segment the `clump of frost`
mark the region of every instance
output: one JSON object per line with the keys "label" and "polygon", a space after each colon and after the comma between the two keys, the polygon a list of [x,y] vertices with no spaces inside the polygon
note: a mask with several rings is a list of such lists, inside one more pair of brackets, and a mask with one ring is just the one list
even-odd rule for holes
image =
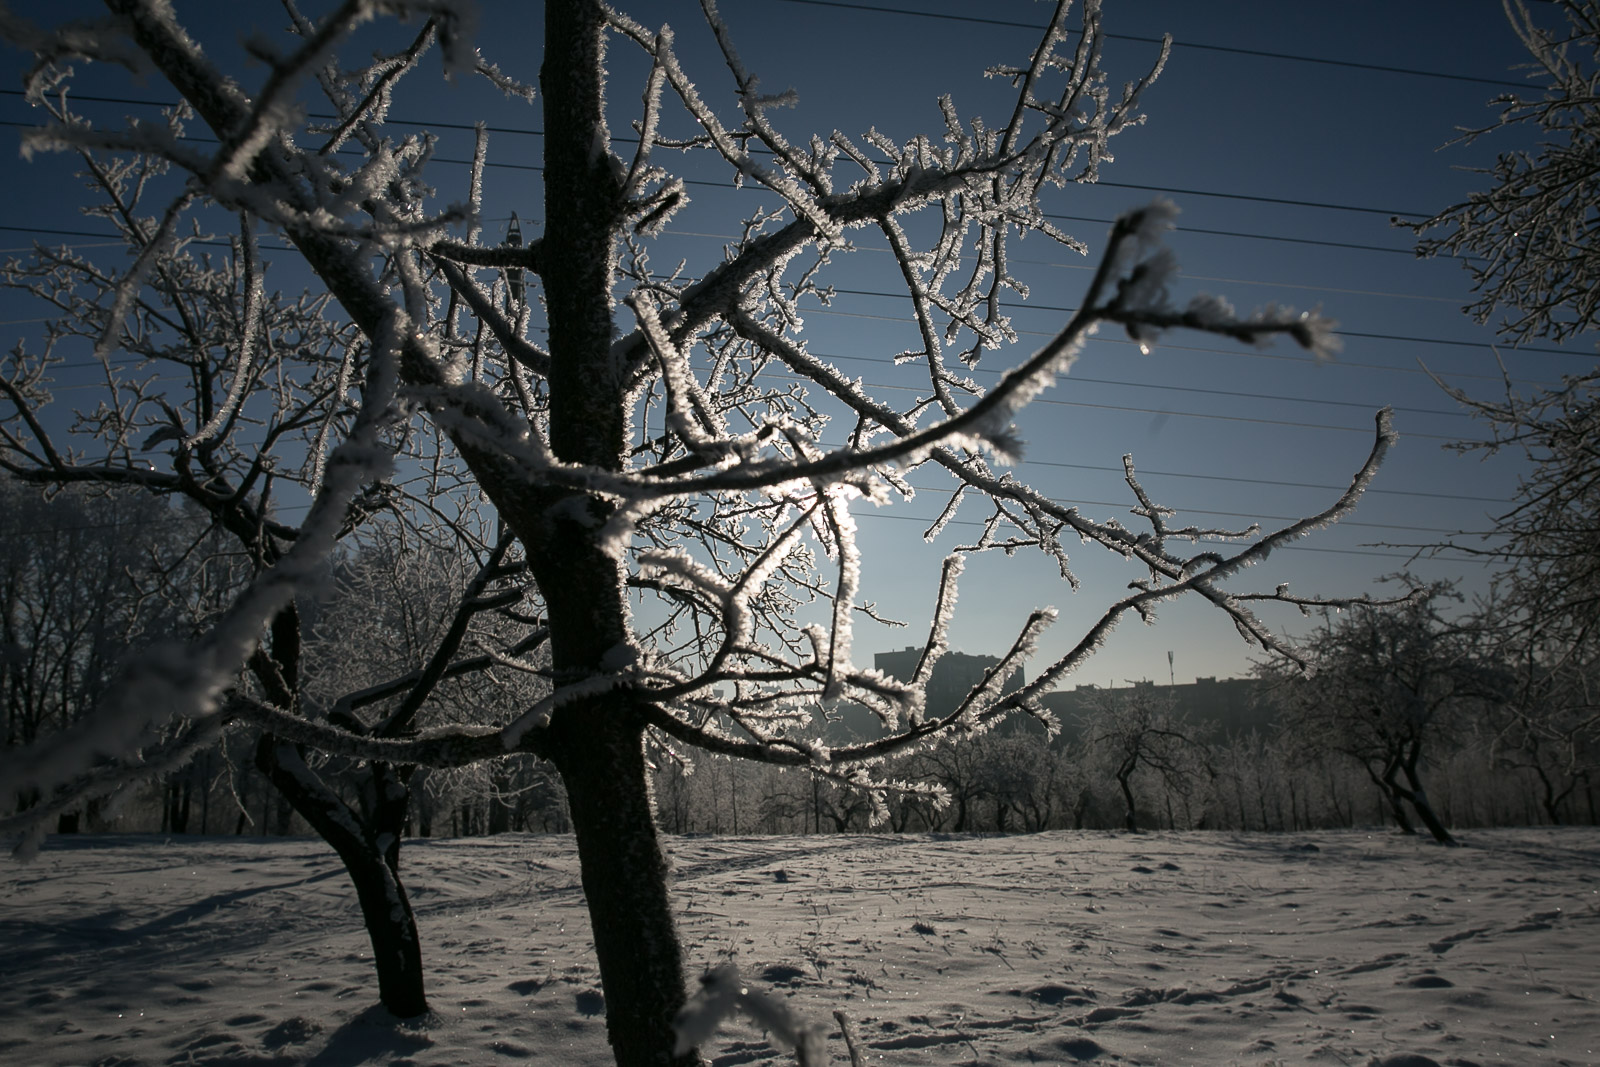
{"label": "clump of frost", "polygon": [[801,1018],[785,1004],[748,986],[741,978],[735,965],[728,963],[708,972],[701,979],[701,989],[678,1014],[673,1024],[677,1039],[673,1055],[680,1056],[710,1039],[725,1020],[741,1012],[762,1028],[783,1048],[793,1048],[802,1067],[820,1067],[827,1062],[821,1031]]}

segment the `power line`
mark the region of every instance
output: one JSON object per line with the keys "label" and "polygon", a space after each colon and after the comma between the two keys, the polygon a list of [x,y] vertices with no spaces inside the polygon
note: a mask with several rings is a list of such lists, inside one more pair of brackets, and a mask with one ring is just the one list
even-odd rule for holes
{"label": "power line", "polygon": [[[1180,276],[1183,280],[1311,291],[1435,303],[1461,305],[1459,296],[1435,296],[1390,291],[1204,275],[1183,271]],[[1382,252],[1402,252],[1417,259],[1411,250],[1301,238],[1251,234],[1243,232],[1184,227],[1173,230],[1174,237],[1193,233]],[[1007,256],[1008,263],[1093,273],[1098,268],[1090,263]],[[669,235],[728,241],[739,239],[738,235],[700,231],[693,231],[667,227],[660,232]],[[1048,219],[1114,224],[1115,220],[1088,217],[1045,214]],[[892,254],[888,247],[851,242],[854,251]],[[1460,261],[1468,257],[1449,257]]]}
{"label": "power line", "polygon": [[[1443,303],[1458,303],[1460,298],[1269,281],[1229,278],[1185,273],[1187,280],[1291,289],[1308,291]],[[1316,246],[1336,247],[1377,252],[1402,252],[1413,255],[1407,250],[1303,238],[1185,227],[1175,232],[1179,234],[1193,233]],[[84,237],[114,237],[98,231],[0,225],[0,232],[11,232]],[[669,227],[661,232],[668,235],[718,240],[738,240],[737,235],[683,230]],[[1093,270],[1093,266],[1045,260],[1013,258],[1010,262],[1070,270]],[[1049,214],[1050,219],[1112,224],[1116,220]],[[889,254],[889,248],[870,245],[855,245],[856,250]],[[227,246],[227,241],[190,240],[191,244]],[[263,250],[292,251],[287,245],[262,245]],[[26,251],[30,249],[20,248],[0,251]]]}
{"label": "power line", "polygon": [[[1156,383],[1076,376],[1068,378],[1068,382],[1132,388],[1155,389],[1259,401],[1316,404],[1370,410],[1371,405],[1363,402],[1257,393],[1203,387],[1167,385]],[[1260,419],[1211,413],[1187,412],[1083,402],[1053,400],[1047,398],[1035,402],[1113,410],[1279,425],[1316,429],[1367,432],[1366,428],[1361,428]],[[1442,409],[1396,406],[1394,410],[1409,414],[1463,418],[1471,418],[1469,413]],[[881,365],[892,363],[891,359],[818,352],[818,358],[871,363]],[[900,294],[855,290],[835,290],[841,292],[882,297],[896,297]],[[1414,433],[1410,436],[1450,441],[1458,438],[1449,435]],[[898,389],[915,389],[915,386],[874,384],[873,388]],[[819,314],[853,315],[828,308],[812,309]],[[75,370],[92,365],[87,363],[61,364]],[[998,374],[1002,372],[978,367],[973,373]],[[1045,310],[1069,312],[1076,309],[1043,306]],[[1010,304],[1014,308],[1031,306]]]}
{"label": "power line", "polygon": [[[1286,53],[1256,49],[1173,40],[1173,48],[1266,58],[1367,71],[1372,71],[1521,89],[1538,88],[1527,83],[1495,78]],[[951,14],[832,0],[782,0],[791,3],[967,23],[1026,29],[1041,33],[1045,27],[1030,23],[977,16]],[[1117,33],[1101,33],[1104,38],[1138,43],[1161,44],[1163,38]]]}
{"label": "power line", "polygon": [[[1249,239],[1391,254],[1399,254],[1418,259],[1415,249],[1308,238],[1249,233],[1240,231],[1214,229],[1183,225],[1173,232],[1180,234],[1195,234]],[[1086,222],[1108,225],[1115,224],[1115,219],[1047,213],[1045,217],[1054,220]],[[1463,260],[1469,257],[1450,257]]]}
{"label": "power line", "polygon": [[[1331,424],[1319,424],[1296,420],[1275,419],[1214,413],[1175,410],[1082,401],[1072,401],[1037,397],[1029,402],[1029,406],[1059,406],[1171,417],[1179,417],[1281,427],[1305,430],[1318,430],[1357,433],[1370,436],[1373,431],[1371,426],[1356,427]],[[864,388],[905,392],[922,392],[922,387],[904,384],[860,382]],[[1459,436],[1407,431],[1407,437],[1453,442],[1460,440]],[[772,378],[802,382],[809,380],[795,373],[773,373]]]}
{"label": "power line", "polygon": [[[1407,215],[1429,217],[1432,212],[1406,211],[1388,208],[1257,195],[1113,181],[1101,179],[1091,184],[1108,187],[1275,204],[1388,216]],[[392,116],[385,118],[386,124],[424,128],[432,127],[470,129],[467,125],[442,122],[427,122]],[[722,189],[760,188],[749,183],[736,187],[732,182],[684,178],[685,183]],[[162,106],[153,101],[107,97],[85,97],[75,99],[143,106]],[[486,161],[486,167],[542,172],[544,168],[539,165]],[[533,136],[543,136],[543,130],[500,127],[500,131]],[[438,163],[471,166],[473,161],[435,156],[432,161]],[[29,129],[38,128],[36,123],[4,121],[0,125]],[[184,139],[196,143],[217,143],[213,137],[189,136]],[[619,135],[612,140],[621,143],[633,143],[637,139]],[[0,90],[0,95],[25,95],[21,90]],[[361,154],[355,149],[343,149],[340,154]],[[308,117],[332,119],[337,116],[314,114]]]}
{"label": "power line", "polygon": [[[1079,408],[1173,417],[1180,417],[1308,430],[1319,430],[1355,433],[1370,436],[1373,432],[1370,426],[1351,426],[1309,423],[1302,420],[1274,419],[1226,414],[1162,409],[1135,406],[1041,398],[1034,398],[1032,405],[1066,406]],[[1405,437],[1452,442],[1460,440],[1460,436],[1407,431]],[[868,383],[873,388],[905,388]]]}
{"label": "power line", "polygon": [[[1315,357],[1258,350],[1252,347],[1221,348],[1176,344],[1163,340],[1157,346],[1164,351],[1181,351],[1243,358],[1276,360],[1300,363],[1315,363]],[[1361,370],[1432,377],[1429,372],[1419,367],[1400,367],[1374,363],[1360,362],[1340,358],[1320,365],[1333,370]],[[1505,375],[1464,372],[1452,372],[1444,376],[1454,380],[1467,379],[1505,383]],[[1555,388],[1558,383],[1533,379],[1511,378],[1512,385],[1543,390]],[[1113,337],[1096,337],[1096,344],[1112,344],[1135,348],[1138,343],[1130,339]],[[1049,336],[1041,331],[1017,331],[1022,334]]]}
{"label": "power line", "polygon": [[[1242,399],[1326,405],[1361,409],[1367,411],[1373,410],[1372,405],[1365,402],[1266,394],[1182,385],[1170,385],[1149,382],[1096,378],[1067,373],[1059,378],[1064,385],[1089,384],[1203,394]],[[1472,418],[1470,412],[1389,405],[1396,411],[1411,414]],[[824,359],[873,363],[881,365],[894,363],[892,359],[881,357],[855,356],[836,353],[812,352],[814,356]],[[969,372],[999,376],[1004,371],[987,368],[969,368]]]}
{"label": "power line", "polygon": [[[1307,361],[1304,357],[1244,348],[1222,349],[1163,341],[1159,347],[1167,350],[1301,362]],[[1388,373],[1428,376],[1428,372],[1418,367],[1399,367],[1382,364],[1354,361],[1340,358],[1329,365],[1343,370],[1367,370]],[[49,228],[0,225],[0,231],[71,236],[105,237],[110,235],[98,232]],[[1279,285],[1290,288],[1319,289],[1313,286],[1295,286],[1284,283],[1261,282],[1243,279],[1214,279],[1189,274],[1192,280],[1212,280],[1264,286]],[[1450,378],[1504,382],[1503,375],[1451,371]],[[818,308],[815,313],[879,319],[885,321],[904,321],[898,317],[867,315],[839,311],[831,308]],[[728,239],[733,235],[716,234],[669,229],[663,232],[673,235]],[[1549,389],[1555,383],[1526,379],[1513,379],[1513,384]],[[216,247],[232,247],[227,241],[190,239],[188,244]],[[1516,351],[1550,354],[1579,354],[1565,350],[1524,347]],[[1024,310],[1060,310],[1049,306],[1013,303],[1008,306]],[[1133,342],[1110,337],[1097,338],[1097,343],[1133,345]],[[114,247],[122,245],[119,240],[89,246],[73,242],[69,247]],[[263,251],[296,251],[291,246],[262,244]],[[1018,330],[1019,335],[1052,336],[1047,331]],[[1366,335],[1391,340],[1418,340],[1398,335]],[[1042,261],[1021,261],[1037,265],[1074,267]],[[887,249],[858,245],[859,250],[887,252]],[[1299,240],[1262,236],[1266,240]],[[87,366],[91,364],[62,364],[66,366]],[[31,249],[21,248],[2,251],[27,251]],[[1253,236],[1246,234],[1230,234],[1242,237]],[[1473,342],[1455,342],[1471,346]],[[17,321],[51,321],[46,319]],[[1485,344],[1491,350],[1496,346]],[[893,296],[904,294],[883,294]]]}
{"label": "power line", "polygon": [[[1044,398],[1034,398],[1032,405],[1067,406],[1088,409],[1278,426],[1290,428],[1371,434],[1371,428],[1311,423],[1300,420],[1285,420],[1236,415]],[[1323,403],[1372,410],[1372,406],[1355,401],[1342,402],[1205,389],[1196,389],[1147,383],[1069,377],[1067,382],[1080,381],[1108,385],[1207,393],[1242,398],[1304,403]],[[864,386],[870,389],[917,392],[922,387],[914,385],[864,382]],[[1460,435],[1439,434],[1407,431],[1405,436],[1451,442],[1461,439]],[[1410,408],[1394,408],[1402,413],[1457,415],[1469,417],[1462,413]],[[890,361],[865,357],[818,355],[822,358],[852,360],[884,364]],[[774,378],[803,379],[793,374],[773,374]],[[97,364],[72,364],[71,369],[83,369]]]}
{"label": "power line", "polygon": [[[1487,342],[1477,342],[1347,330],[1335,330],[1336,336],[1471,348],[1493,351],[1500,346]],[[1079,307],[1000,301],[1001,306],[1019,310],[1039,310],[1071,315],[1079,311]],[[1511,346],[1515,352],[1566,356],[1593,359],[1593,354],[1574,351],[1569,349],[1534,346]],[[831,287],[832,293],[891,299],[909,299],[909,294],[892,292]],[[831,308],[817,308],[807,312],[899,321],[906,321],[899,317],[846,312]],[[1053,333],[1042,331],[1017,331],[1052,337]]]}
{"label": "power line", "polygon": [[[1139,477],[1167,477],[1243,483],[1341,492],[1349,488],[1348,484],[1341,485],[1255,478],[1233,475],[1216,475],[1188,472],[1179,472],[1139,469]],[[1400,489],[1388,489],[1372,487],[1366,490],[1366,494],[1377,494],[1486,503],[1504,505],[1512,502],[1500,498]],[[1027,459],[1024,464],[1110,472],[1123,474],[1122,467]]]}
{"label": "power line", "polygon": [[[168,518],[141,519],[107,523],[77,523],[69,526],[51,527],[31,527],[27,530],[0,533],[0,540],[32,540],[42,535],[75,533],[85,531],[199,525],[192,517],[175,516]],[[1402,559],[1416,559],[1416,554],[1382,552],[1369,550],[1293,545],[1282,545],[1278,550],[1309,551],[1333,554],[1367,556]],[[872,510],[855,512],[855,518],[914,522],[927,526],[932,525],[935,519]],[[945,525],[981,527],[986,524],[978,520],[953,519]],[[290,505],[274,509],[274,514],[308,510],[309,505]],[[1067,506],[1101,506],[1105,502],[1087,501],[1060,501]],[[1475,557],[1443,557],[1435,555],[1427,557],[1452,562],[1471,562]],[[1378,526],[1382,524],[1344,521],[1341,526]],[[1392,528],[1431,532],[1430,528],[1412,527],[1388,527]],[[1122,506],[1115,504],[1104,504],[1104,506]],[[1226,514],[1214,512],[1203,512],[1210,514]]]}
{"label": "power line", "polygon": [[[1290,516],[1263,514],[1251,514],[1233,511],[1171,506],[1174,513],[1184,515],[1207,515],[1240,520],[1253,523],[1261,520],[1291,522],[1300,521],[1303,516]],[[1336,525],[1343,527],[1357,526],[1367,528],[1452,535],[1460,535],[1459,529],[1393,524],[1341,519]],[[1057,503],[1075,507],[1080,506],[1123,508],[1131,509],[1139,506],[1136,500],[1112,501],[1077,499],[1057,499]],[[924,492],[943,493],[953,491],[949,486],[912,485],[913,489]]]}
{"label": "power line", "polygon": [[[1278,545],[1273,551],[1309,552],[1395,559],[1414,560],[1418,558],[1416,553],[1385,552],[1368,549],[1359,549],[1324,547],[1299,544]],[[894,514],[871,510],[852,512],[857,520],[871,519],[893,521],[916,522],[926,527],[934,524],[936,518]],[[1443,556],[1435,554],[1424,558],[1453,562],[1482,562],[1482,560],[1471,556]],[[954,519],[945,525],[982,527],[984,523],[977,520]],[[1060,502],[1071,505],[1071,501]]]}
{"label": "power line", "polygon": [[1093,184],[1118,188],[1235,200],[1381,215],[1390,217],[1409,216],[1424,218],[1430,217],[1433,212],[1407,211],[1393,209],[1247,194],[1222,192],[1122,182],[1099,179]]}

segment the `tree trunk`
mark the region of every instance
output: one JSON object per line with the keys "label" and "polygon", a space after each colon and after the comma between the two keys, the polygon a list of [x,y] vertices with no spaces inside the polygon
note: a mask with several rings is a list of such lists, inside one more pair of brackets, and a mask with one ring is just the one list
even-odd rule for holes
{"label": "tree trunk", "polygon": [[1355,818],[1355,801],[1352,799],[1348,818],[1341,806],[1338,793],[1338,778],[1332,765],[1325,764],[1330,801],[1337,826],[1353,826]]}
{"label": "tree trunk", "polygon": [[[552,0],[545,5],[545,49],[540,74],[545,134],[545,261],[555,267],[541,272],[549,328],[548,423],[551,450],[563,461],[621,470],[632,408],[623,371],[613,355],[613,287],[618,237],[626,213],[605,119],[603,73],[605,14],[597,0]],[[555,709],[544,732],[546,752],[565,783],[606,1003],[608,1034],[619,1067],[696,1064],[696,1053],[674,1056],[673,1021],[685,1002],[683,967],[650,798],[641,716],[626,691],[573,699]],[[496,456],[484,456],[479,479],[523,545],[548,611],[552,662],[558,687],[616,671],[615,657],[630,648],[620,562],[601,549],[598,536],[613,507],[599,497],[529,487]]]}
{"label": "tree trunk", "polygon": [[683,962],[668,891],[665,862],[656,834],[643,749],[643,732],[623,695],[611,695],[565,706],[551,724],[551,756],[564,781],[579,852],[582,878],[606,1005],[608,1035],[619,1067],[698,1064],[697,1055],[672,1056],[676,1037],[671,1025],[685,1002]]}
{"label": "tree trunk", "polygon": [[295,746],[263,736],[256,750],[256,763],[282,796],[338,854],[354,887],[372,948],[381,1005],[398,1018],[410,1018],[427,1013],[419,939],[411,906],[398,875],[398,831],[372,833],[372,827],[348,807],[307,767]]}
{"label": "tree trunk", "polygon": [[1434,811],[1424,792],[1420,788],[1412,791],[1411,801],[1420,818],[1437,843],[1453,847],[1458,844],[1457,840],[1453,837]]}
{"label": "tree trunk", "polygon": [[1385,798],[1389,804],[1390,810],[1400,832],[1407,835],[1414,835],[1416,831],[1415,827],[1405,809],[1402,792],[1391,783],[1384,791]]}
{"label": "tree trunk", "polygon": [[273,827],[272,832],[274,836],[285,837],[290,835],[292,827],[293,806],[287,797],[280,794],[276,799],[273,805]]}
{"label": "tree trunk", "polygon": [[200,798],[200,835],[209,835],[209,819],[210,803],[213,780],[210,767],[211,759],[211,753],[209,749],[197,757],[196,765],[200,770],[202,788]]}
{"label": "tree trunk", "polygon": [[511,793],[511,777],[502,769],[494,769],[490,775],[491,788],[488,800],[487,833],[492,836],[509,832],[512,828],[512,820],[513,812],[508,799]]}
{"label": "tree trunk", "polygon": [[[290,813],[297,812],[338,855],[356,891],[373,954],[381,1005],[397,1018],[411,1018],[427,1012],[419,938],[413,913],[399,875],[399,849],[410,801],[409,783],[411,770],[373,761],[357,771],[359,811],[348,805],[304,762],[299,747],[263,735],[254,753],[255,764],[275,788],[282,832],[286,832]],[[294,708],[298,703],[302,621],[293,604],[275,614],[270,627],[270,645],[252,656],[251,669],[271,700],[282,708]]]}
{"label": "tree trunk", "polygon": [[1131,789],[1131,778],[1132,768],[1125,770],[1119,770],[1116,776],[1125,801],[1125,827],[1127,831],[1135,833],[1139,831],[1134,794]]}
{"label": "tree trunk", "polygon": [[1387,763],[1381,776],[1368,766],[1368,772],[1388,805],[1398,827],[1402,833],[1409,835],[1415,834],[1415,828],[1405,810],[1403,788],[1394,780],[1399,768],[1399,762],[1396,757]]}
{"label": "tree trunk", "polygon": [[1560,810],[1562,805],[1575,789],[1578,783],[1578,778],[1572,778],[1564,789],[1557,789],[1556,784],[1542,766],[1535,765],[1535,770],[1541,782],[1542,789],[1541,802],[1549,818],[1552,825],[1562,825],[1564,821]]}
{"label": "tree trunk", "polygon": [[1410,788],[1402,792],[1437,843],[1452,846],[1458,844],[1434,811],[1416,769],[1420,754],[1413,750],[1402,765]]}

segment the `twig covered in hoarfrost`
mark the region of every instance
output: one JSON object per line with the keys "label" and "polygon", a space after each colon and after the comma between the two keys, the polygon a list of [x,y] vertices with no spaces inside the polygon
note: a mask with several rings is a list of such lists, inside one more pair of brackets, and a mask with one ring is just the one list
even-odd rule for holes
{"label": "twig covered in hoarfrost", "polygon": [[[181,442],[184,449],[192,449],[216,435],[236,414],[254,370],[255,351],[261,324],[261,307],[264,297],[260,275],[260,256],[248,216],[241,218],[240,248],[243,254],[244,313],[241,317],[238,340],[238,354],[231,383],[228,392],[210,420]],[[323,460],[319,453],[313,484],[320,485]]]}

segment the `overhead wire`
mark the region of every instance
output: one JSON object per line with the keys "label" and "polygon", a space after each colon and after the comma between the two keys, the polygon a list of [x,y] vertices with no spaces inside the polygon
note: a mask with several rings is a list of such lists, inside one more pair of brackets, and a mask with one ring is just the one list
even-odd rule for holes
{"label": "overhead wire", "polygon": [[[1219,389],[1186,385],[1169,385],[1161,383],[1098,378],[1075,374],[1061,375],[1062,383],[1068,385],[1087,384],[1211,395],[1241,399],[1310,404],[1354,408],[1369,411],[1374,410],[1373,405],[1364,401],[1339,400],[1316,397],[1302,397]],[[1388,405],[1396,412],[1411,414],[1472,418],[1471,412],[1454,410]],[[857,356],[813,351],[811,355],[824,359],[871,363],[880,365],[893,364],[893,360],[886,357]],[[969,368],[968,373],[980,373],[999,376],[1004,370],[981,368]]]}
{"label": "overhead wire", "polygon": [[[1322,57],[1300,56],[1258,50],[1180,42],[1179,47],[1230,53],[1261,56],[1269,58],[1369,70],[1380,70],[1409,75],[1525,87],[1519,83],[1439,72],[1328,59]],[[1344,204],[1193,189],[1104,181],[1107,186],[1142,190],[1263,202],[1324,209],[1388,215],[1407,214],[1420,215],[1420,212],[1407,212],[1361,205]],[[1415,255],[1410,249],[1274,235],[1253,234],[1236,231],[1213,230],[1197,227],[1185,227],[1184,232],[1385,253]],[[787,0],[791,2],[890,13],[912,16],[951,18],[963,21],[1010,25],[1037,30],[1041,28],[1030,24],[963,16],[949,16],[931,12],[822,0]],[[1429,344],[1443,344],[1480,348],[1492,347],[1478,342],[1453,341],[1358,331],[1340,331],[1346,336]],[[1251,394],[1225,390],[1201,390],[1219,395],[1230,395],[1253,399],[1362,406],[1356,402],[1342,402],[1317,399]],[[1269,420],[1251,420],[1226,416],[1205,416],[1198,413],[1173,412],[1109,405],[1078,405],[1169,415],[1230,418],[1239,421],[1273,421]],[[170,106],[157,101],[144,101],[118,97],[91,96],[86,94],[74,98],[87,101],[154,106]],[[412,123],[395,117],[394,123],[467,130],[473,128],[470,124],[442,122]],[[542,135],[542,131],[508,126],[488,127],[492,132],[536,136]],[[1099,384],[1155,388],[1176,388],[1143,383],[1079,378]],[[1112,220],[1075,216],[1057,215],[1051,217],[1065,220],[1108,223]],[[1519,351],[1536,351],[1564,355],[1576,354],[1564,350],[1529,347]],[[1158,39],[1125,35],[1109,34],[1110,38],[1153,42]],[[1048,306],[1011,304],[1012,307],[1057,311],[1068,310]],[[502,163],[497,165],[520,170],[539,171],[542,167]],[[1373,369],[1424,373],[1410,368],[1388,368],[1381,365],[1366,364]],[[1464,414],[1426,409],[1409,409],[1417,413],[1451,415]],[[733,187],[727,182],[711,182],[700,180],[691,183],[726,188]],[[1232,284],[1263,284],[1244,279],[1214,279]],[[436,162],[463,165],[471,161],[437,158]],[[904,294],[875,293],[862,291],[862,295],[896,297]],[[79,231],[76,235],[97,237],[106,235]],[[0,90],[8,95],[21,95],[18,90]],[[1450,298],[1414,297],[1420,299],[1447,301]],[[7,230],[26,231],[24,227],[0,227]],[[1353,429],[1346,427],[1322,427],[1329,429]],[[814,309],[823,314],[833,309]],[[866,357],[825,357],[862,359]],[[1198,351],[1225,351],[1203,348]],[[1069,267],[1073,265],[1066,264],[1046,264]],[[1488,375],[1474,375],[1470,377],[1493,377]],[[69,232],[40,230],[35,232]],[[1301,422],[1287,425],[1306,425]]]}
{"label": "overhead wire", "polygon": [[[1337,335],[1414,344],[1427,344],[1492,351],[1500,346],[1487,342],[1434,338],[1369,331],[1338,330]],[[0,224],[0,232],[25,232],[66,236],[102,237],[113,236],[101,231],[93,231]],[[1594,354],[1565,348],[1532,345],[1510,346],[1519,354],[1551,355],[1592,359]],[[1070,314],[1078,310],[1073,307],[1003,300],[1002,306],[1018,310],[1036,310]],[[833,287],[833,292],[871,297],[902,299],[907,298],[907,294],[872,290],[861,290]],[[903,321],[895,317],[843,312],[820,307],[816,312],[850,315],[894,321]],[[1194,280],[1213,280],[1267,286],[1275,283],[1242,279],[1212,279],[1194,276]],[[229,248],[228,241],[193,239],[185,243]],[[294,251],[288,245],[262,245],[264,251]],[[684,231],[687,236],[717,237],[721,235]],[[1291,285],[1286,287],[1313,289],[1320,287]],[[1077,265],[1059,264],[1072,269]]]}
{"label": "overhead wire", "polygon": [[[1299,544],[1285,544],[1277,547],[1274,551],[1304,552],[1411,560],[1422,558],[1447,562],[1484,562],[1480,557],[1464,555],[1456,556],[1430,551],[1423,557],[1416,552],[1388,552],[1365,548],[1340,548]],[[915,522],[929,527],[937,520],[933,517],[925,517],[863,510],[851,512],[856,521],[873,520]],[[952,519],[945,525],[982,527],[984,523],[979,520]],[[1075,502],[1063,501],[1069,505]]]}
{"label": "overhead wire", "polygon": [[[1298,522],[1304,517],[1238,512],[1170,505],[1172,513],[1183,515],[1207,515],[1250,522],[1269,521]],[[1341,527],[1360,527],[1403,531],[1459,535],[1462,531],[1452,528],[1371,522],[1345,519],[1337,523]],[[1057,503],[1073,507],[1084,506],[1134,509],[1140,505],[1137,500],[1112,501],[1081,499],[1054,498]],[[947,493],[952,491],[950,486],[913,485],[912,488],[920,492]]]}
{"label": "overhead wire", "polygon": [[[0,541],[11,539],[35,539],[42,534],[73,533],[77,531],[178,526],[193,521],[191,517],[174,516],[170,518],[145,519],[108,523],[84,523],[58,527],[33,526],[26,530],[0,534]],[[1381,552],[1363,548],[1342,548],[1302,545],[1283,545],[1278,550],[1316,552],[1332,554],[1404,559],[1417,559],[1417,553]],[[914,522],[927,526],[936,520],[931,518],[875,511],[853,512],[855,519],[902,521]],[[275,505],[273,515],[307,511],[311,505]],[[1481,561],[1477,557],[1440,555],[1435,553],[1426,557],[1453,562]],[[984,526],[980,520],[954,519],[947,522],[946,526]],[[1099,506],[1097,501],[1062,501],[1069,506]],[[1346,521],[1340,526],[1379,525]],[[1396,527],[1402,529],[1424,529],[1405,527]]]}
{"label": "overhead wire", "polygon": [[[1280,52],[1260,49],[1173,40],[1173,48],[1233,55],[1240,55],[1367,71],[1524,89],[1536,87],[1525,82],[1479,76]],[[998,26],[1041,32],[1046,28],[1037,24],[989,17],[890,7],[842,0],[780,0],[789,3],[915,17],[926,19]],[[1101,31],[1101,36],[1107,39],[1160,45],[1164,38]]]}

